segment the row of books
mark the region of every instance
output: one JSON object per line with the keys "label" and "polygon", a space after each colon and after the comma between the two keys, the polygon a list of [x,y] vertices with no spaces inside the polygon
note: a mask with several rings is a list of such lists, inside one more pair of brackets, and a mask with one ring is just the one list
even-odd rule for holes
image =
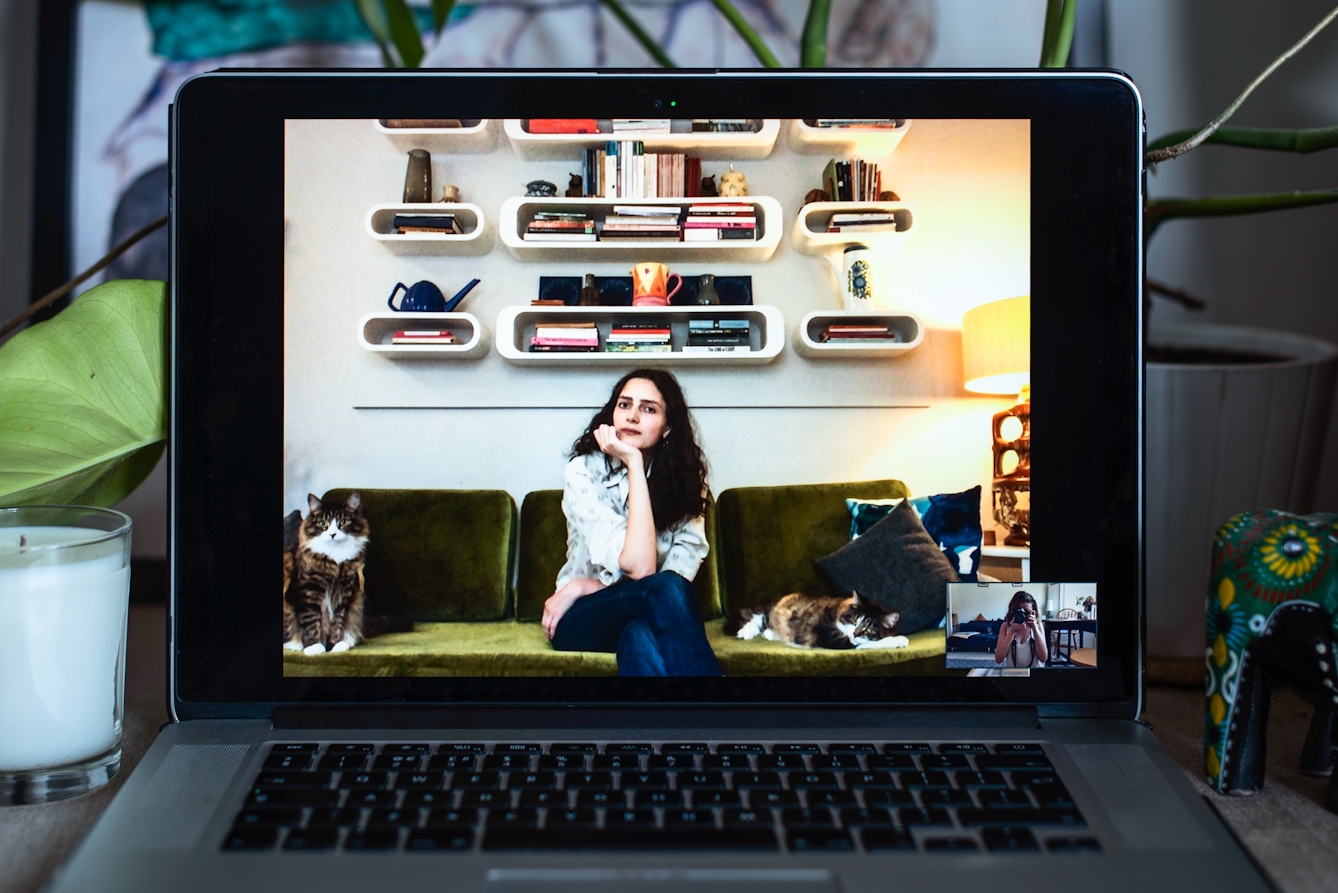
{"label": "row of books", "polygon": [[446,233],[461,234],[462,230],[459,222],[453,213],[430,213],[400,214],[395,214],[392,220],[392,225],[396,234],[417,233]]}
{"label": "row of books", "polygon": [[881,173],[877,164],[860,159],[841,161],[830,159],[823,172],[823,189],[831,195],[834,201],[876,201],[882,191]]}
{"label": "row of books", "polygon": [[622,198],[700,197],[701,163],[699,158],[681,153],[647,153],[641,140],[608,141],[602,148],[588,148],[583,151],[583,193],[588,197]]}
{"label": "row of books", "polygon": [[[750,351],[751,325],[748,320],[716,319],[693,319],[688,322],[688,335],[686,344],[679,352],[687,355],[717,353],[746,353]],[[594,322],[546,322],[536,325],[529,347],[530,352],[597,352],[601,351],[599,330]],[[619,322],[613,325],[603,347],[604,352],[627,353],[672,353],[672,332],[668,321]]]}
{"label": "row of books", "polygon": [[755,208],[749,203],[701,203],[689,205],[684,221],[684,241],[753,240],[757,239],[757,220]]}
{"label": "row of books", "polygon": [[901,126],[905,123],[905,119],[847,118],[843,119],[805,119],[807,126],[823,129],[858,130],[891,130]]}
{"label": "row of books", "polygon": [[825,327],[820,334],[819,341],[824,342],[854,343],[863,342],[898,342],[902,340],[900,334],[889,326],[884,324],[869,323],[867,324],[835,324]]}
{"label": "row of books", "polygon": [[417,344],[424,345],[447,345],[460,343],[452,331],[446,330],[399,330],[392,333],[391,343],[397,345]]}
{"label": "row of books", "polygon": [[852,232],[857,233],[896,232],[898,227],[894,212],[887,211],[836,213],[830,216],[826,232],[833,233]]}
{"label": "row of books", "polygon": [[524,125],[528,133],[539,135],[586,134],[618,134],[629,133],[652,134],[678,134],[734,132],[755,132],[759,127],[760,119],[574,119],[528,119]]}
{"label": "row of books", "polygon": [[561,242],[577,241],[594,242],[598,238],[595,229],[595,220],[588,213],[576,211],[540,211],[527,224],[522,238],[526,241]]}
{"label": "row of books", "polygon": [[608,215],[597,221],[589,213],[578,211],[540,211],[527,223],[523,238],[528,242],[613,241],[678,241],[757,240],[757,216],[752,205],[745,203],[695,203],[687,207],[658,205],[614,205]]}

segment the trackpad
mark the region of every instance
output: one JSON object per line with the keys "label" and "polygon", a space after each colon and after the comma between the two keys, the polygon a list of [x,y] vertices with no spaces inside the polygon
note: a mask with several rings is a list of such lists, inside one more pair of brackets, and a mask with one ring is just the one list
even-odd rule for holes
{"label": "trackpad", "polygon": [[763,893],[770,890],[779,893],[837,893],[838,888],[831,871],[818,869],[493,869],[487,872],[485,893]]}

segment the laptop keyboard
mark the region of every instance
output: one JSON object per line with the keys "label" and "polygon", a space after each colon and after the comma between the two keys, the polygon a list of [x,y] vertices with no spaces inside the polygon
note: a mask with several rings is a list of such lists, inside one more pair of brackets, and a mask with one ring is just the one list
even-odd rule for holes
{"label": "laptop keyboard", "polygon": [[271,745],[222,846],[227,851],[364,851],[705,850],[827,852],[1099,851],[1100,847],[1039,743],[778,743],[550,743],[345,743],[287,742]]}

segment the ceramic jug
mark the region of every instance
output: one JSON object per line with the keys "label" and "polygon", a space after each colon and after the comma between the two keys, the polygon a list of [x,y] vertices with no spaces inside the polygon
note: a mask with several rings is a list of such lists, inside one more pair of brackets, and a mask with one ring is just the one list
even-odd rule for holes
{"label": "ceramic jug", "polygon": [[721,304],[721,300],[714,287],[714,283],[715,275],[707,273],[700,276],[696,300],[696,304],[704,306],[711,306]]}
{"label": "ceramic jug", "polygon": [[407,204],[431,202],[432,184],[431,157],[429,151],[422,149],[412,149],[408,154],[409,158],[407,166],[402,201]]}
{"label": "ceramic jug", "polygon": [[843,263],[841,279],[842,291],[846,310],[858,312],[873,311],[876,297],[882,295],[886,289],[886,278],[875,262],[872,251],[866,245],[856,244],[846,248],[843,254]]}
{"label": "ceramic jug", "polygon": [[[474,278],[448,301],[442,292],[434,283],[424,280],[407,287],[401,283],[397,283],[387,301],[391,310],[399,312],[452,312],[464,298],[481,280]],[[394,299],[401,290],[405,293],[399,307],[394,307]]]}
{"label": "ceramic jug", "polygon": [[[682,277],[676,273],[670,273],[667,265],[660,263],[647,262],[634,265],[631,269],[633,284],[633,306],[667,306],[672,298],[682,286]],[[673,288],[669,290],[668,286],[670,278],[678,278]]]}

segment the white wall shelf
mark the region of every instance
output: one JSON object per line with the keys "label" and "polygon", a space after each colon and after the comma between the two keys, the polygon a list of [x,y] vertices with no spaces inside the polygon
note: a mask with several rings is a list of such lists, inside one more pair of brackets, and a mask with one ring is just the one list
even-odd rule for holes
{"label": "white wall shelf", "polygon": [[761,130],[746,132],[657,134],[648,133],[532,134],[525,130],[520,119],[504,119],[504,132],[518,155],[527,160],[580,158],[583,149],[601,147],[609,141],[636,140],[643,143],[648,153],[684,153],[711,161],[738,161],[764,159],[772,153],[780,131],[780,119],[763,119]]}
{"label": "white wall shelf", "polygon": [[789,145],[796,152],[807,154],[828,154],[839,153],[863,157],[878,157],[892,154],[912,124],[911,119],[904,119],[901,125],[893,129],[873,129],[821,128],[809,126],[801,119],[792,119],[789,123]]}
{"label": "white wall shelf", "polygon": [[[368,235],[397,253],[412,254],[448,254],[475,255],[487,253],[492,247],[493,239],[488,231],[482,209],[477,205],[469,203],[417,203],[413,204],[382,204],[374,206],[368,212],[365,223]],[[459,233],[411,233],[399,234],[394,231],[393,221],[396,214],[437,214],[454,213],[463,231]]]}
{"label": "white wall shelf", "polygon": [[451,154],[479,154],[489,152],[495,147],[497,129],[494,120],[483,119],[470,126],[455,128],[390,128],[382,124],[380,119],[375,119],[373,123],[376,131],[383,134],[399,149],[406,152],[414,148],[422,148],[434,153]]}
{"label": "white wall shelf", "polygon": [[[791,240],[796,250],[804,254],[819,256],[842,252],[849,245],[862,244],[882,250],[901,247],[915,234],[915,216],[912,206],[901,202],[864,202],[842,201],[838,202],[815,202],[804,205],[796,217],[791,230]],[[869,232],[848,231],[836,233],[827,232],[828,222],[834,213],[865,213],[869,212],[891,212],[895,217],[898,227],[897,231]]]}
{"label": "white wall shelf", "polygon": [[[660,257],[676,261],[693,260],[732,262],[761,262],[770,258],[778,246],[782,229],[782,212],[780,204],[775,198],[764,196],[733,198],[614,199],[518,196],[507,199],[502,206],[498,227],[503,242],[517,259],[529,262],[549,262],[581,258],[589,260],[637,260]],[[523,239],[524,229],[539,211],[574,211],[587,213],[597,221],[612,213],[615,205],[653,205],[681,207],[702,203],[735,203],[746,202],[754,206],[758,220],[758,238],[752,241],[728,240],[709,242],[635,241],[626,239],[590,242],[528,242]]]}
{"label": "white wall shelf", "polygon": [[[766,305],[719,305],[699,307],[549,307],[515,306],[504,309],[497,319],[498,352],[507,360],[518,365],[616,365],[630,367],[641,365],[759,365],[771,362],[781,353],[784,343],[784,319],[778,308]],[[616,323],[658,321],[669,321],[673,351],[665,353],[578,352],[534,353],[527,350],[536,325],[546,322],[592,321],[599,327],[601,349],[605,343],[611,327]],[[751,351],[747,353],[683,354],[680,349],[686,344],[689,319],[748,319],[751,324]]]}
{"label": "white wall shelf", "polygon": [[[794,343],[796,352],[811,359],[883,359],[897,357],[919,346],[924,338],[924,328],[920,319],[913,314],[897,311],[880,312],[814,311],[805,315],[796,329]],[[900,334],[902,340],[885,342],[867,341],[850,342],[841,340],[824,342],[820,340],[823,329],[832,324],[849,325],[862,323],[885,324]]]}
{"label": "white wall shelf", "polygon": [[[466,312],[434,313],[381,311],[368,314],[359,321],[357,335],[359,345],[365,350],[398,359],[443,360],[471,360],[481,358],[488,353],[490,340],[487,331],[475,316]],[[461,341],[457,344],[391,344],[393,332],[405,329],[448,329]]]}

